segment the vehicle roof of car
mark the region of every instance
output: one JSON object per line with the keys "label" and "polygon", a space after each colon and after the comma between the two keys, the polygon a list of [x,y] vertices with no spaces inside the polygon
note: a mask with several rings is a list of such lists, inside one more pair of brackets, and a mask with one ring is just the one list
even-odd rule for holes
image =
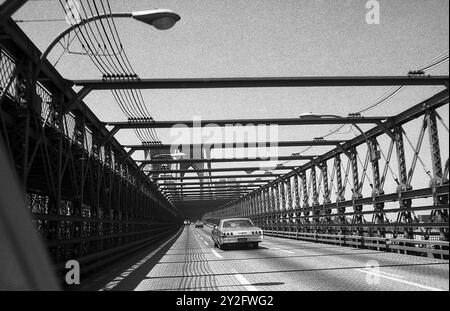
{"label": "vehicle roof of car", "polygon": [[221,222],[233,220],[251,220],[248,218],[228,218],[224,219],[221,219]]}

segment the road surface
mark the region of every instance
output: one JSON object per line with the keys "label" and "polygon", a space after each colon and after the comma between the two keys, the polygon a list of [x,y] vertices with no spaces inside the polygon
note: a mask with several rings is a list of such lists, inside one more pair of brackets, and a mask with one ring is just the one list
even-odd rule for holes
{"label": "road surface", "polygon": [[[139,260],[101,286],[101,290],[169,291],[173,290],[190,291],[230,290],[235,291],[356,291],[388,291],[449,290],[449,261],[445,260],[339,246],[271,237],[266,236],[259,249],[237,248],[222,250],[214,248],[210,235],[210,228],[196,229],[192,226],[185,226],[175,242],[169,240],[159,248],[147,254],[143,254]],[[158,251],[163,253],[155,261]]]}

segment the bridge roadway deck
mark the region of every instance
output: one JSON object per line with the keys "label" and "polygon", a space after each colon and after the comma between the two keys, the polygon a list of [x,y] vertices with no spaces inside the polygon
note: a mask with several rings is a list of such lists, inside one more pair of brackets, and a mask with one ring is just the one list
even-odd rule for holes
{"label": "bridge roadway deck", "polygon": [[[449,261],[437,259],[324,244],[271,237],[266,237],[259,249],[239,248],[224,250],[214,248],[210,235],[210,228],[196,229],[192,225],[185,227],[174,243],[165,245],[167,250],[152,264],[147,264],[158,250],[143,255],[139,261],[118,275],[112,276],[110,280],[98,289],[103,290],[169,291],[173,290],[190,291],[227,290],[240,291],[263,291],[267,290],[280,291],[302,290],[317,291],[352,291],[381,290],[385,291],[438,290],[449,290]],[[379,263],[379,268],[366,268],[374,263]]]}

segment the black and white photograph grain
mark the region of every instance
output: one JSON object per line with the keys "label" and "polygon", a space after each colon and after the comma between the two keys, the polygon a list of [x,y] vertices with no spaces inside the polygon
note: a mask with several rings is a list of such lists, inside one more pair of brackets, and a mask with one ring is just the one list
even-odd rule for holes
{"label": "black and white photograph grain", "polygon": [[57,292],[75,299],[84,292],[95,292],[95,297],[135,297],[147,298],[147,304],[163,303],[167,310],[290,310],[285,301],[297,304],[311,294],[323,300],[340,300],[339,295],[387,292],[448,292],[449,284],[449,0],[0,0],[0,292],[25,295],[30,292]]}

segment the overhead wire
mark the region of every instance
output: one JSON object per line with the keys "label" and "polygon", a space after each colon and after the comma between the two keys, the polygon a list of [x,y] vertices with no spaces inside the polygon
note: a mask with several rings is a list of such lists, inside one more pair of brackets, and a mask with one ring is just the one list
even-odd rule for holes
{"label": "overhead wire", "polygon": [[[88,16],[111,15],[111,18],[100,19],[91,23],[87,23],[79,27],[76,32],[77,38],[86,54],[91,60],[104,77],[119,79],[138,79],[138,78],[124,49],[113,18],[110,4],[108,0],[100,0],[86,1],[86,5],[83,0],[79,1],[81,7],[71,6],[75,11],[68,9],[69,0],[59,0],[60,3],[66,15],[70,20],[77,21],[74,12],[82,19],[88,18]],[[141,91],[134,89],[126,90],[112,90],[114,99],[128,118],[143,118],[152,120]],[[135,129],[135,133],[142,142],[146,141],[153,142],[158,141],[157,133],[154,128]]]}

